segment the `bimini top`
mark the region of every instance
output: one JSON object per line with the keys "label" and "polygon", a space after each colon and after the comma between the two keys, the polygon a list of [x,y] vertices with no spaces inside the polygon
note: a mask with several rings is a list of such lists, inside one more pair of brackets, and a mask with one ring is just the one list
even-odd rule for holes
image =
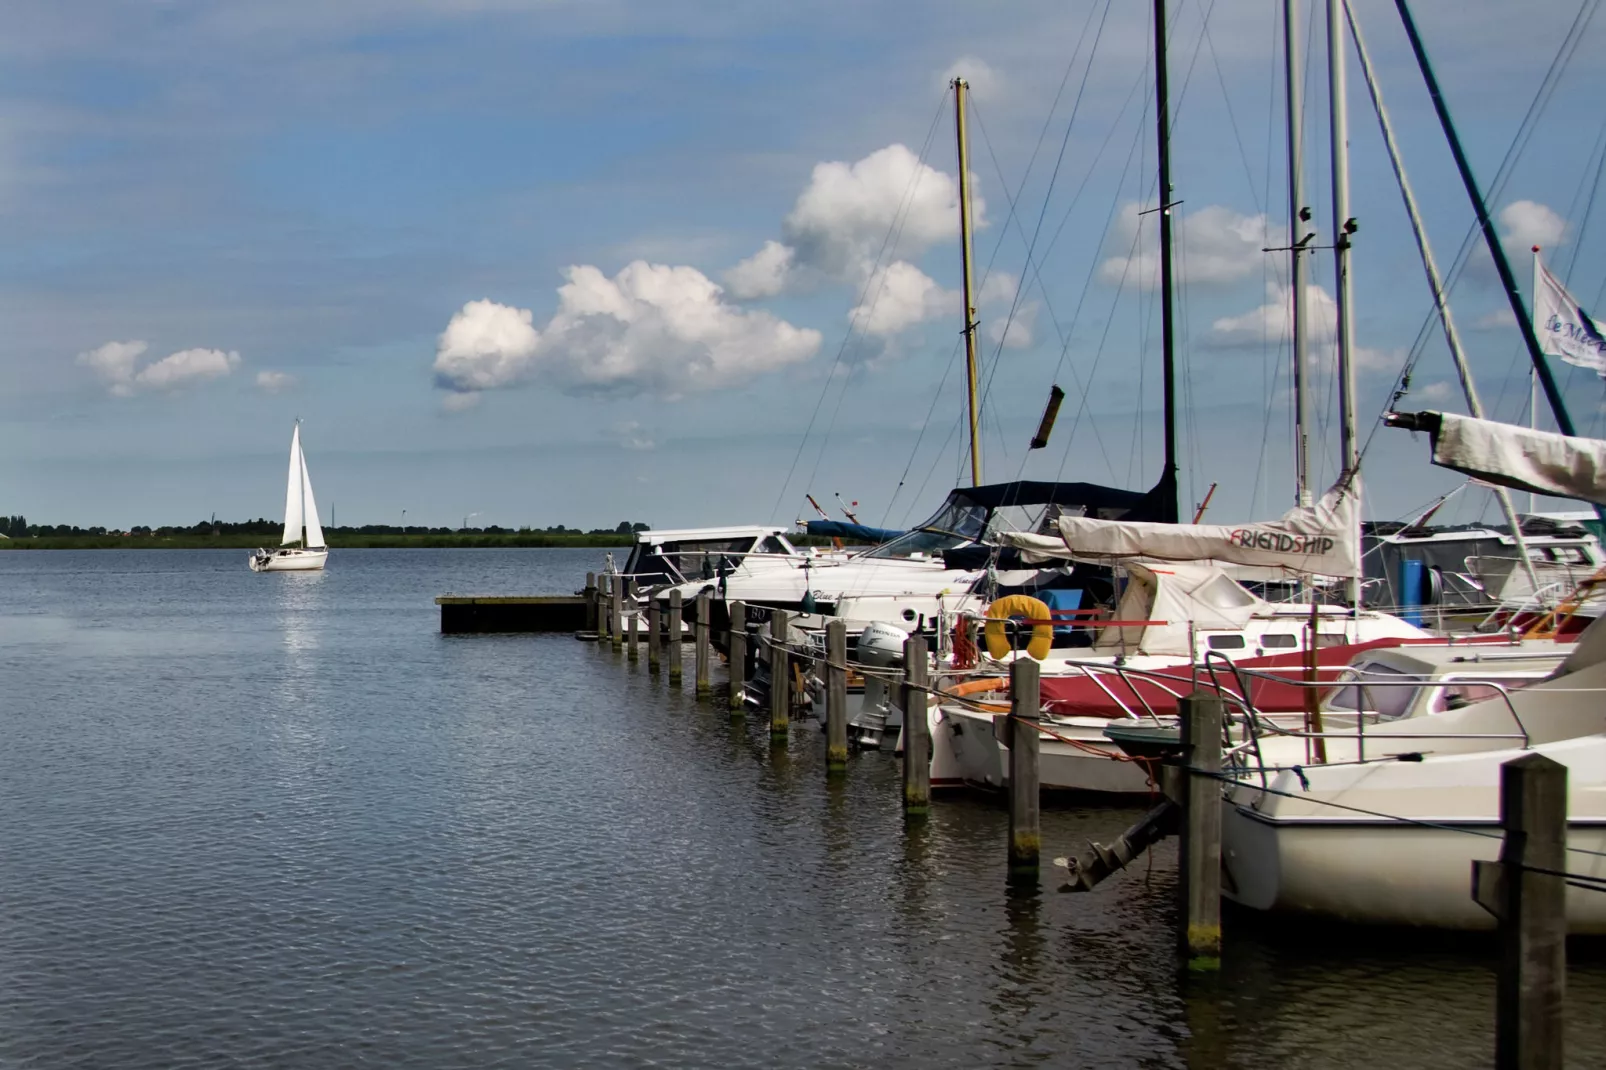
{"label": "bimini top", "polygon": [[786,528],[775,526],[733,526],[690,529],[655,529],[636,532],[636,541],[643,544],[656,545],[672,542],[733,539],[740,538],[761,538],[782,533]]}
{"label": "bimini top", "polygon": [[1015,481],[971,487],[957,488],[950,493],[949,501],[961,500],[989,509],[1012,506],[1054,505],[1083,507],[1084,515],[1117,520],[1146,502],[1152,491],[1130,491],[1082,482]]}

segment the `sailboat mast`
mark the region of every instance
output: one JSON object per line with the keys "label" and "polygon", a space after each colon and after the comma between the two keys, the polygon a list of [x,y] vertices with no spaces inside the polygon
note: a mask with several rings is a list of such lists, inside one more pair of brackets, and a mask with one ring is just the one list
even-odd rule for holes
{"label": "sailboat mast", "polygon": [[956,76],[951,83],[954,92],[957,142],[961,249],[963,278],[964,334],[966,352],[967,396],[971,474],[973,486],[982,484],[982,463],[979,429],[978,364],[976,331],[978,324],[973,289],[971,234],[972,230],[968,141],[966,122],[966,100],[968,82]]}
{"label": "sailboat mast", "polygon": [[[1327,0],[1327,23],[1333,216],[1336,321],[1335,344],[1339,394],[1342,470],[1340,481],[1347,493],[1358,493],[1359,446],[1356,422],[1356,378],[1352,355],[1354,328],[1350,267],[1351,235],[1356,228],[1349,212],[1349,182],[1346,51],[1344,45],[1343,11],[1346,0]],[[1362,606],[1360,577],[1354,576],[1347,581],[1346,600],[1357,611]],[[1351,533],[1359,542],[1360,512],[1355,510],[1357,530]]]}
{"label": "sailboat mast", "polygon": [[1307,212],[1303,203],[1302,178],[1302,81],[1298,19],[1299,0],[1284,0],[1290,264],[1291,335],[1296,416],[1295,455],[1297,501],[1305,507],[1312,503],[1309,457],[1309,430],[1311,423],[1311,384],[1306,354],[1305,289],[1302,240],[1299,230]]}
{"label": "sailboat mast", "polygon": [[296,423],[297,458],[298,462],[299,498],[302,504],[301,547],[306,549],[306,518],[305,514],[306,492],[305,480],[306,474],[305,464],[299,437],[299,427],[300,423],[299,418]]}
{"label": "sailboat mast", "polygon": [[1156,126],[1158,169],[1158,201],[1160,256],[1163,416],[1164,432],[1163,466],[1161,484],[1169,487],[1170,522],[1176,522],[1181,518],[1177,503],[1177,473],[1174,317],[1173,313],[1172,190],[1170,171],[1168,66],[1167,59],[1165,0],[1154,0],[1156,87]]}

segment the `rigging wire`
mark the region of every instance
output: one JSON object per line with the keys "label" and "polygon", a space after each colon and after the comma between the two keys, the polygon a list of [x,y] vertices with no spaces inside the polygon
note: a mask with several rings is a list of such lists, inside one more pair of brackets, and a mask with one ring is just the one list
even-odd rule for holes
{"label": "rigging wire", "polygon": [[[859,325],[851,321],[839,347],[795,455],[783,482],[771,515],[778,515],[792,479],[839,366]],[[894,232],[901,233],[902,224],[921,175],[921,169],[917,167],[911,177],[893,221],[884,237],[873,267],[879,269],[880,262],[893,240]],[[940,101],[931,121],[919,158],[920,162],[924,162],[944,110],[945,100]],[[876,271],[872,270],[859,295],[856,305],[862,308],[871,284],[876,278]]]}

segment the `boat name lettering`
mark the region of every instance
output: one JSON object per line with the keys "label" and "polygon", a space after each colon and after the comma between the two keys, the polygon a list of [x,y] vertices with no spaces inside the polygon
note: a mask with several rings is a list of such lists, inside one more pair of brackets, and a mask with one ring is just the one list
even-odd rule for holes
{"label": "boat name lettering", "polygon": [[1229,540],[1232,545],[1244,548],[1302,555],[1323,555],[1331,552],[1335,544],[1335,538],[1327,535],[1297,535],[1251,528],[1240,528],[1230,532]]}

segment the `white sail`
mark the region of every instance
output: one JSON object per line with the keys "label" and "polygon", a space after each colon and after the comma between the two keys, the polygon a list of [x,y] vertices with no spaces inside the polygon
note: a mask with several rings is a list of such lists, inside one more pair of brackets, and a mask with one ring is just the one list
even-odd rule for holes
{"label": "white sail", "polygon": [[310,549],[323,549],[326,545],[317,510],[310,478],[307,473],[304,451],[300,456],[300,476],[303,495],[303,512],[306,530],[305,546]]}
{"label": "white sail", "polygon": [[1057,522],[1060,537],[1013,533],[1002,535],[1004,542],[1025,551],[1026,559],[1065,558],[1099,560],[1136,558],[1176,562],[1215,562],[1271,568],[1288,573],[1342,577],[1359,576],[1361,566],[1356,521],[1359,481],[1347,487],[1341,484],[1330,489],[1315,505],[1293,508],[1278,521],[1237,525],[1195,525],[1100,520],[1086,517],[1061,517]]}
{"label": "white sail", "polygon": [[299,423],[293,432],[289,458],[284,527],[281,545],[288,545],[301,541],[304,523],[302,483],[304,468],[299,436]]}

